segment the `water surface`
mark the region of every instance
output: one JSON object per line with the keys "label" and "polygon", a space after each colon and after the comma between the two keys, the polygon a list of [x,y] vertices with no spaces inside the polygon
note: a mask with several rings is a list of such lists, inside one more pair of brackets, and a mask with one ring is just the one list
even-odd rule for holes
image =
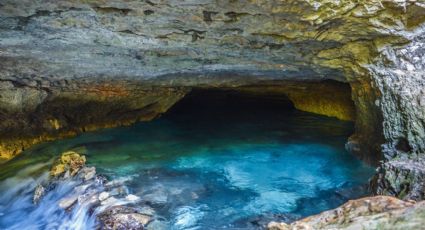
{"label": "water surface", "polygon": [[129,178],[126,185],[130,193],[140,197],[143,204],[151,207],[161,223],[154,228],[161,226],[165,229],[257,229],[271,220],[289,221],[336,207],[347,200],[364,194],[363,186],[373,173],[373,169],[367,166],[345,151],[344,143],[353,131],[353,123],[295,110],[285,102],[273,101],[252,102],[248,99],[245,103],[234,99],[198,101],[189,98],[161,118],[149,123],[139,123],[130,127],[110,129],[86,134],[70,139],[40,145],[1,167],[0,198],[0,229],[20,229],[24,226],[30,226],[34,229],[72,229],[78,226],[88,228],[95,226],[95,217],[88,212],[68,214],[58,208],[55,202],[71,188],[63,188],[44,198],[38,207],[31,203],[33,189],[38,182],[44,178],[52,160],[65,150],[76,149],[87,155],[88,164],[96,167],[97,171],[111,180],[124,177]]}

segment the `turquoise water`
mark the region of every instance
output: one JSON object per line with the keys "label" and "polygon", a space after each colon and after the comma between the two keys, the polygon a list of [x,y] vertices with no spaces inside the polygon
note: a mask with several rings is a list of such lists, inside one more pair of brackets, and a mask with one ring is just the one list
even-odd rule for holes
{"label": "turquoise water", "polygon": [[[48,164],[44,164],[66,150],[77,149],[87,156],[88,164],[96,167],[98,172],[110,179],[128,177],[126,185],[131,193],[141,198],[143,205],[152,207],[166,229],[251,229],[260,228],[272,220],[289,221],[336,207],[349,199],[365,195],[364,185],[374,172],[373,168],[367,166],[345,151],[344,144],[348,137],[353,131],[353,123],[294,110],[287,102],[271,101],[254,103],[248,99],[246,103],[242,103],[238,100],[199,101],[189,98],[161,118],[149,123],[139,123],[130,127],[118,128],[89,133],[70,139],[39,145],[11,162],[2,166],[1,173],[3,181],[0,185],[0,191],[5,194],[18,184],[19,180],[10,186],[10,178],[16,178],[17,172],[31,165],[41,165],[24,176],[36,178],[48,169]],[[13,202],[5,195],[0,195],[0,230],[11,222],[6,209]],[[18,208],[17,212],[31,213],[31,205],[24,202],[25,211]],[[12,195],[27,196],[32,194],[21,192]],[[14,215],[15,221],[20,221],[18,215]],[[61,220],[50,220],[46,217],[45,222]]]}

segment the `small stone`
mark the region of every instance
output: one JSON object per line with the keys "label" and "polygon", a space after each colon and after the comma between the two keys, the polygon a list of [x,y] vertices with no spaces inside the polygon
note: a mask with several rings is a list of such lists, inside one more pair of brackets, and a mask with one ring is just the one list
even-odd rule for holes
{"label": "small stone", "polygon": [[118,201],[117,199],[113,197],[110,197],[105,200],[101,202],[101,206],[107,206],[105,207],[109,206],[116,205]]}
{"label": "small stone", "polygon": [[139,213],[137,209],[129,207],[121,206],[116,206],[109,208],[97,216],[101,224],[101,229],[144,229],[147,224],[152,220],[151,216]]}
{"label": "small stone", "polygon": [[74,191],[79,194],[81,194],[85,192],[91,185],[92,184],[84,184],[79,186],[78,186],[74,188]]}
{"label": "small stone", "polygon": [[103,192],[99,194],[99,200],[102,201],[103,201],[109,198],[110,196],[111,195],[107,192]]}
{"label": "small stone", "polygon": [[123,177],[125,178],[121,178],[111,181],[107,182],[105,185],[106,188],[111,188],[121,186],[125,184],[125,182],[129,181],[132,179],[128,177]]}
{"label": "small stone", "polygon": [[82,169],[83,175],[83,177],[85,181],[87,181],[93,179],[96,175],[96,168],[94,167],[85,167]]}
{"label": "small stone", "polygon": [[78,196],[74,196],[70,197],[64,198],[59,201],[59,207],[61,207],[63,209],[67,209],[71,207],[71,206],[75,204],[78,199]]}
{"label": "small stone", "polygon": [[34,192],[33,201],[34,204],[37,204],[44,195],[45,193],[45,189],[40,183],[36,188]]}
{"label": "small stone", "polygon": [[127,195],[125,199],[132,202],[140,200],[141,199],[137,196],[130,194],[128,195]]}

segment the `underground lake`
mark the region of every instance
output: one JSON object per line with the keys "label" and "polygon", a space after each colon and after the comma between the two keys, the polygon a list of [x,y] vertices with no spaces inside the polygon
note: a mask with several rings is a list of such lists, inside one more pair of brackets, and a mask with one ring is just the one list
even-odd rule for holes
{"label": "underground lake", "polygon": [[[353,123],[297,110],[287,98],[270,96],[254,97],[240,92],[215,90],[194,90],[159,118],[149,122],[140,122],[132,126],[107,129],[83,134],[72,138],[36,145],[0,167],[0,229],[95,229],[98,224],[98,214],[115,205],[124,205],[138,211],[148,229],[262,229],[271,221],[289,222],[336,207],[351,199],[367,196],[367,182],[375,172],[373,167],[367,165],[345,150],[345,143],[355,127]],[[85,156],[87,166],[96,168],[96,179],[90,183],[73,178],[47,185],[51,166],[61,153],[72,150]],[[38,205],[34,205],[34,192],[39,184],[45,186],[42,197],[37,200]],[[91,195],[100,197],[101,202],[92,202]]]}

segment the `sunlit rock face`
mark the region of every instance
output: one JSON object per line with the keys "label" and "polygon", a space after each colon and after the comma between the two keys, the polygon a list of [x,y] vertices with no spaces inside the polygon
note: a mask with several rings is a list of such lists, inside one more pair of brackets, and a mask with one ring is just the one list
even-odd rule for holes
{"label": "sunlit rock face", "polygon": [[[424,37],[425,5],[419,1],[337,1],[329,0],[313,1],[307,0],[209,1],[174,1],[74,0],[70,1],[52,0],[2,0],[0,4],[0,112],[2,132],[0,150],[2,158],[15,155],[32,144],[81,131],[150,119],[164,112],[193,87],[237,87],[277,81],[319,81],[329,79],[350,83],[356,114],[356,131],[347,144],[348,148],[366,160],[373,161],[384,158],[377,191],[384,194],[420,194],[407,197],[423,198],[423,186],[417,186],[424,173],[419,169],[411,170],[411,164],[401,164],[408,179],[400,186],[401,175],[387,176],[401,165],[393,163],[393,159],[414,161],[425,153],[424,74]],[[17,139],[23,131],[28,136],[21,144]],[[68,108],[69,98],[74,102]],[[410,177],[412,171],[418,176]]]}
{"label": "sunlit rock face", "polygon": [[425,201],[416,203],[403,201],[393,197],[383,196],[376,196],[374,197],[369,197],[356,200],[352,200],[337,208],[332,210],[326,211],[320,214],[308,217],[290,224],[272,222],[268,226],[268,230],[286,230],[309,229],[421,229],[424,223],[425,207]]}
{"label": "sunlit rock face", "polygon": [[174,103],[183,97],[188,90],[177,87],[158,87],[154,89],[133,81],[108,82],[96,81],[83,82],[79,81],[66,81],[63,85],[54,83],[48,86],[29,86],[21,85],[16,81],[0,81],[1,96],[0,101],[1,106],[0,117],[0,158],[11,158],[30,146],[44,141],[73,136],[79,133],[98,129],[132,124],[137,121],[148,121],[158,116],[169,109]]}

